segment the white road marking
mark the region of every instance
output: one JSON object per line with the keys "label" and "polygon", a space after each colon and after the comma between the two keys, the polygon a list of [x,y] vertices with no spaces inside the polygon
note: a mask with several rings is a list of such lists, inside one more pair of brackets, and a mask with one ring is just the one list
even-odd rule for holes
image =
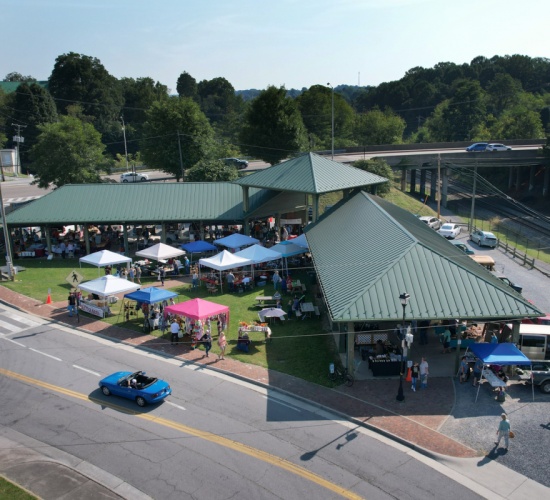
{"label": "white road marking", "polygon": [[2,327],[8,330],[13,333],[16,333],[21,332],[22,328],[20,327],[4,321],[0,320],[0,327]]}
{"label": "white road marking", "polygon": [[169,401],[166,401],[165,399],[164,403],[167,404],[168,404],[182,410],[186,411],[186,408],[183,407],[175,404]]}
{"label": "white road marking", "polygon": [[30,350],[37,353],[41,354],[50,358],[61,362],[62,361],[61,359],[46,353],[40,351],[32,348],[29,348],[29,350]]}
{"label": "white road marking", "polygon": [[99,377],[100,375],[100,374],[96,372],[86,368],[76,365],[73,364],[72,366],[77,369],[79,369],[88,373],[95,375]]}
{"label": "white road marking", "polygon": [[18,342],[3,336],[1,337],[8,341],[13,343],[21,347],[26,348],[26,346]]}
{"label": "white road marking", "polygon": [[289,405],[284,403],[278,399],[266,395],[262,395],[263,398],[273,402],[275,402],[281,405],[293,410],[297,412],[301,412],[301,410],[294,406]]}

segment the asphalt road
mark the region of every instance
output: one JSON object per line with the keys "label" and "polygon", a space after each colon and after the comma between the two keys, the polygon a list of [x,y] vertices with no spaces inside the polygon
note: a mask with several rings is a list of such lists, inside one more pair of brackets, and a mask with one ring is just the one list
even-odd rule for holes
{"label": "asphalt road", "polygon": [[[432,468],[429,460],[409,450],[381,439],[361,428],[355,428],[322,410],[276,392],[271,392],[171,359],[166,359],[49,324],[45,321],[0,307],[0,379],[3,391],[0,425],[64,451],[107,471],[154,498],[297,498],[301,497],[390,499],[399,498],[438,498],[461,499],[480,498],[477,494]],[[102,396],[97,386],[99,379],[113,371],[142,369],[171,383],[174,393],[165,403],[141,410],[130,401]]]}

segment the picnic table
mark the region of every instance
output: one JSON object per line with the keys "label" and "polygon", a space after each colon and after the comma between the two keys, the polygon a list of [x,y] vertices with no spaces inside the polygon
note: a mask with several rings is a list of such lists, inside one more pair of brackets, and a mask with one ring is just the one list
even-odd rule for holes
{"label": "picnic table", "polygon": [[313,303],[309,302],[305,302],[303,303],[302,303],[300,308],[303,315],[302,320],[306,318],[306,317],[310,318],[311,317],[311,313],[315,310]]}

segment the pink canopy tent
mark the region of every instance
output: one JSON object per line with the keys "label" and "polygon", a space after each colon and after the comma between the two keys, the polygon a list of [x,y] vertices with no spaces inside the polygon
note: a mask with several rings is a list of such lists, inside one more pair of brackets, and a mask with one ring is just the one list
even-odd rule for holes
{"label": "pink canopy tent", "polygon": [[203,319],[225,313],[227,314],[227,319],[229,322],[229,307],[198,298],[168,306],[164,308],[164,313],[167,314],[169,313],[186,317],[197,320],[198,319],[202,320]]}

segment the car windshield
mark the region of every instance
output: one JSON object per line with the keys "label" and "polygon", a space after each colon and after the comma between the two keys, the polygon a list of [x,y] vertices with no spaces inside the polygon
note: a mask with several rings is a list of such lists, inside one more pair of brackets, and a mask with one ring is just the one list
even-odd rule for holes
{"label": "car windshield", "polygon": [[441,228],[442,230],[446,230],[453,229],[454,226],[451,224],[444,224]]}

